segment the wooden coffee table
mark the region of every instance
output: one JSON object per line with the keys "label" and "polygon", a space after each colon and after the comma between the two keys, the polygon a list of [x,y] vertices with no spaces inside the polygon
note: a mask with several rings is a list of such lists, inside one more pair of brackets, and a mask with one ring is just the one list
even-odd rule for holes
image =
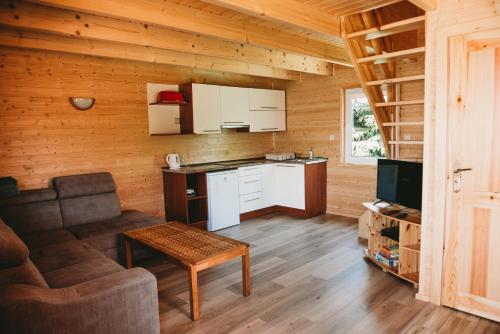
{"label": "wooden coffee table", "polygon": [[199,305],[197,276],[198,272],[238,257],[242,255],[243,296],[249,296],[251,292],[249,244],[183,224],[172,222],[134,230],[123,233],[125,237],[126,268],[132,268],[132,241],[138,242],[165,254],[167,258],[187,269],[190,282],[190,296],[191,318],[197,321],[199,317]]}

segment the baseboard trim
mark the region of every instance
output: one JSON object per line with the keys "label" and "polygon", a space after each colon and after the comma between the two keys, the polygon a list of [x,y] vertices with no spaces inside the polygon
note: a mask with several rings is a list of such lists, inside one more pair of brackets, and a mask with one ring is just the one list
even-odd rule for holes
{"label": "baseboard trim", "polygon": [[312,218],[308,217],[305,210],[276,205],[269,207],[248,212],[240,214],[240,221],[243,221],[251,219],[260,217],[268,214],[275,213],[281,213],[288,216],[303,218]]}

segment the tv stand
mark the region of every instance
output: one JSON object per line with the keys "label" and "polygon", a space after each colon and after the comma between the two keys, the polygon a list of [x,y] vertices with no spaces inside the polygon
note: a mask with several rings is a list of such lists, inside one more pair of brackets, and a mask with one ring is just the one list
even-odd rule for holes
{"label": "tv stand", "polygon": [[392,203],[384,200],[378,200],[374,202],[373,205],[375,205],[375,206],[380,203],[385,203],[389,205],[389,206],[393,204]]}
{"label": "tv stand", "polygon": [[[388,272],[413,284],[416,289],[418,287],[419,279],[420,244],[421,228],[421,215],[420,211],[393,205],[391,207],[381,208],[372,203],[368,202],[363,204],[370,212],[368,223],[369,232],[368,243],[368,248],[365,255],[371,261],[380,267],[384,272]],[[399,262],[397,267],[392,267],[376,259],[376,253],[379,252],[382,246],[399,246]],[[395,238],[391,238],[382,235],[382,230],[399,227],[399,235]],[[407,215],[400,216],[403,212]],[[393,215],[398,211],[398,215]],[[394,213],[388,214],[392,211]]]}

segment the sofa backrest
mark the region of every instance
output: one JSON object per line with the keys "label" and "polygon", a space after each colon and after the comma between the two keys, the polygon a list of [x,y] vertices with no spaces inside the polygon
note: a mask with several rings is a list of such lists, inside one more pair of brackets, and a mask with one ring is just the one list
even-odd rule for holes
{"label": "sofa backrest", "polygon": [[121,210],[119,200],[116,191],[116,186],[110,173],[105,172],[103,173],[97,173],[76,175],[57,177],[53,179],[53,184],[54,188],[57,192],[61,210],[64,228],[65,227],[89,223],[117,217],[121,215]]}
{"label": "sofa backrest", "polygon": [[21,191],[19,195],[4,198],[0,198],[0,217],[19,234],[22,234],[53,229],[62,228],[63,224],[59,204],[56,192],[52,189],[46,188]]}

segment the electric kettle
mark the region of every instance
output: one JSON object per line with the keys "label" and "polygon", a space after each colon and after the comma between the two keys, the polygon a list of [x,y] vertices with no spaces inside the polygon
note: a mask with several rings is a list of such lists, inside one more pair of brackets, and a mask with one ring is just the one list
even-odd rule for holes
{"label": "electric kettle", "polygon": [[167,154],[166,159],[166,161],[170,169],[176,169],[180,168],[180,162],[179,155],[175,153],[170,153],[172,154]]}

